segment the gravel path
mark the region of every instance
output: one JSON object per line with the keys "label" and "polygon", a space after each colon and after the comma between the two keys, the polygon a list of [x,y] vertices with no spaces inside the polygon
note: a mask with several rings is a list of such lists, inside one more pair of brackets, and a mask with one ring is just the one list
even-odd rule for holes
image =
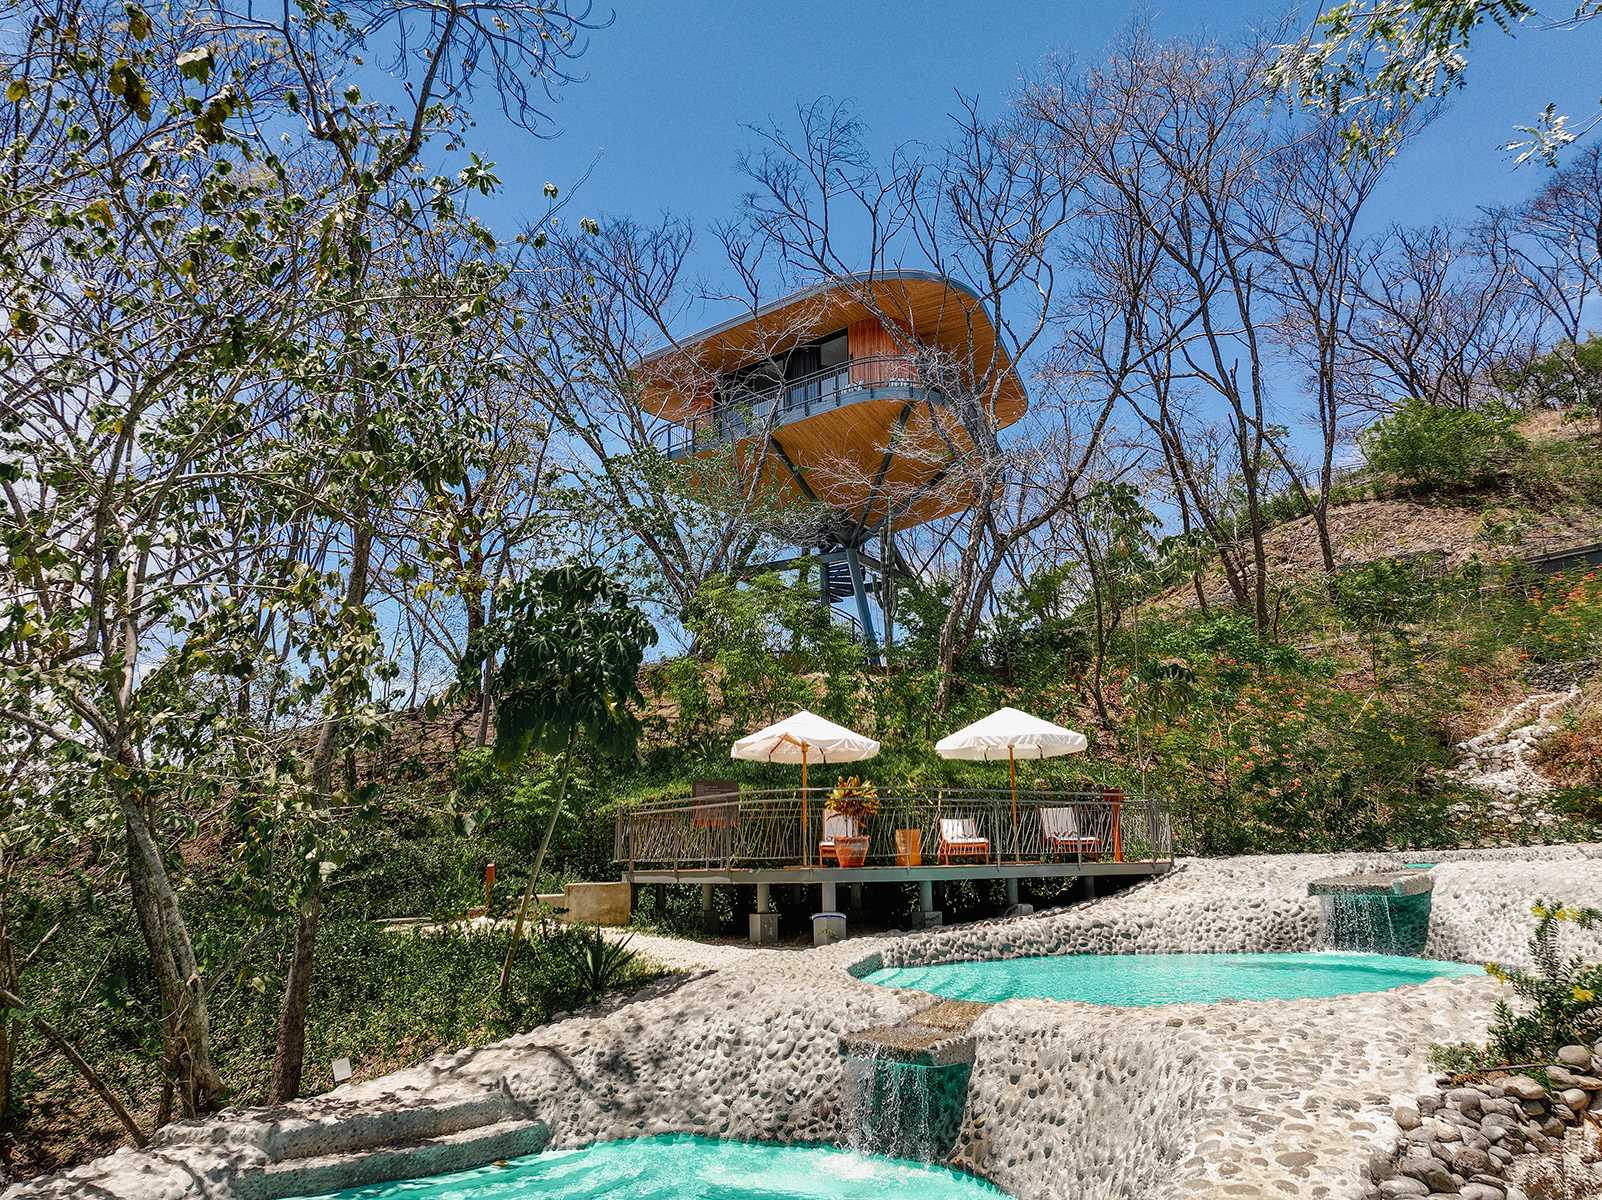
{"label": "gravel path", "polygon": [[619,939],[628,937],[630,948],[673,970],[714,970],[755,965],[778,956],[794,954],[805,950],[803,946],[758,947],[730,941],[706,941],[635,931],[617,930],[611,932]]}

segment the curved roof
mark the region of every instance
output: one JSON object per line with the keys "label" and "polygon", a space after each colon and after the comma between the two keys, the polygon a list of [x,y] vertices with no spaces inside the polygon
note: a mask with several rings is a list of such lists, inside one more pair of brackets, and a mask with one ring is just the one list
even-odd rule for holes
{"label": "curved roof", "polygon": [[644,383],[642,404],[649,412],[681,423],[711,407],[710,377],[779,355],[796,346],[873,317],[897,326],[913,340],[961,355],[971,364],[976,381],[1000,378],[996,416],[998,428],[1012,424],[1027,410],[1026,392],[979,296],[959,281],[922,269],[884,272],[866,272],[822,282],[711,327],[646,356],[639,364]]}

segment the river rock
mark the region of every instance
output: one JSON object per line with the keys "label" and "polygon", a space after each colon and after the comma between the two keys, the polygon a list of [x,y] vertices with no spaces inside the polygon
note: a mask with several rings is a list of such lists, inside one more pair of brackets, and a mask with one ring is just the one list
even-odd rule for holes
{"label": "river rock", "polygon": [[1429,1195],[1429,1188],[1419,1180],[1403,1176],[1382,1181],[1379,1185],[1379,1195],[1389,1200],[1410,1197],[1421,1197]]}
{"label": "river rock", "polygon": [[1508,1093],[1526,1101],[1538,1101],[1546,1097],[1546,1089],[1537,1081],[1529,1076],[1520,1074],[1510,1077],[1502,1082]]}
{"label": "river rock", "polygon": [[1559,1049],[1557,1057],[1559,1062],[1567,1066],[1584,1071],[1589,1069],[1592,1055],[1590,1050],[1586,1047],[1578,1045],[1568,1045]]}
{"label": "river rock", "polygon": [[1451,1191],[1454,1187],[1454,1181],[1444,1162],[1432,1156],[1416,1155],[1403,1158],[1398,1164],[1400,1174],[1417,1180],[1425,1184],[1432,1191]]}
{"label": "river rock", "polygon": [[1455,1105],[1462,1113],[1472,1116],[1480,1112],[1485,1098],[1476,1089],[1464,1087],[1451,1089],[1445,1093],[1445,1098],[1449,1105]]}

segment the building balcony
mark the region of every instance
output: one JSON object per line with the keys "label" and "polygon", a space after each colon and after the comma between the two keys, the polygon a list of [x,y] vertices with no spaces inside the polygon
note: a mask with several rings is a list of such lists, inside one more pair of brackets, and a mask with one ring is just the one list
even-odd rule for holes
{"label": "building balcony", "polygon": [[775,431],[848,406],[869,401],[910,401],[940,398],[941,393],[922,379],[914,359],[904,355],[854,357],[843,363],[765,388],[743,390],[737,398],[723,399],[710,410],[696,414],[688,424],[674,423],[664,426],[654,440],[669,459],[680,460],[751,438],[764,438]]}

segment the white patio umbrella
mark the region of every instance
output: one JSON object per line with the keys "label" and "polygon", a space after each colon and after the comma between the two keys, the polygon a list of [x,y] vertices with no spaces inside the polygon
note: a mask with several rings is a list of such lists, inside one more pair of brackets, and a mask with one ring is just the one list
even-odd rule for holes
{"label": "white patio umbrella", "polygon": [[975,761],[999,761],[1003,754],[1007,757],[1012,800],[1012,818],[1015,847],[1017,840],[1017,807],[1016,762],[1017,757],[1040,759],[1081,752],[1087,748],[1088,742],[1084,734],[1057,725],[1011,707],[1004,707],[936,742],[936,751],[942,758]]}
{"label": "white patio umbrella", "polygon": [[809,815],[807,792],[807,767],[811,759],[826,763],[856,762],[873,757],[880,750],[881,743],[803,709],[783,720],[740,738],[730,746],[731,759],[801,764],[802,770],[803,832],[803,862],[810,860]]}

